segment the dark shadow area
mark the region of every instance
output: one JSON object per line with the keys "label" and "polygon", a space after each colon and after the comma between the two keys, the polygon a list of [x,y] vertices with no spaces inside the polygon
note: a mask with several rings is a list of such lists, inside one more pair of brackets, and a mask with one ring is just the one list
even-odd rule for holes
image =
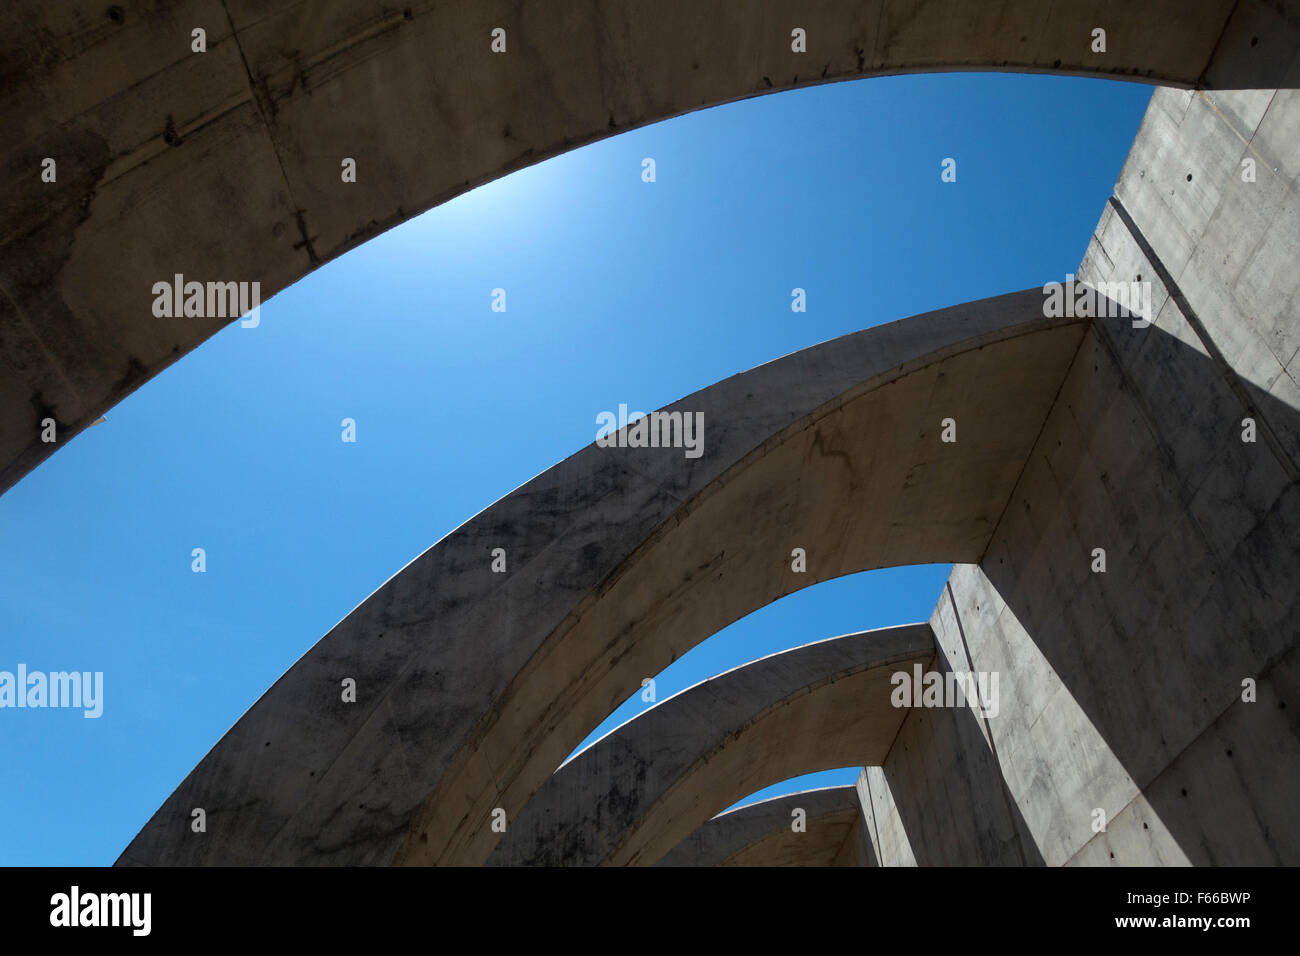
{"label": "dark shadow area", "polygon": [[[1300,412],[1178,339],[1195,340],[1185,324],[1177,337],[1155,326],[1135,330],[1127,320],[1098,320],[1087,336],[980,566],[997,593],[977,599],[1007,604],[997,624],[969,634],[976,663],[1007,653],[1018,621],[1151,806],[1112,807],[1109,833],[1096,834],[1106,854],[1090,846],[1086,862],[1150,862],[1143,854],[1162,823],[1192,864],[1294,864],[1300,860],[1300,666],[1300,491],[1288,453],[1300,435]],[[1245,418],[1256,420],[1256,441],[1242,441]],[[1243,701],[1243,680],[1257,683],[1257,701]],[[1092,570],[1096,548],[1105,549],[1105,573]],[[1060,812],[1087,813],[1086,806],[1067,806]],[[1161,324],[1182,320],[1167,309]]]}
{"label": "dark shadow area", "polygon": [[[1018,866],[1044,863],[980,727],[981,718],[968,706],[950,707],[915,707],[908,715],[882,769],[903,828],[918,866]],[[955,669],[940,647],[933,670],[943,674],[970,669],[963,663]]]}
{"label": "dark shadow area", "polygon": [[[832,865],[842,850],[844,841],[852,837],[852,828],[861,813],[855,786],[850,785],[790,793],[750,804],[715,817],[697,829],[654,865],[661,866],[774,865]],[[794,826],[795,810],[803,811],[802,830],[796,831]]]}

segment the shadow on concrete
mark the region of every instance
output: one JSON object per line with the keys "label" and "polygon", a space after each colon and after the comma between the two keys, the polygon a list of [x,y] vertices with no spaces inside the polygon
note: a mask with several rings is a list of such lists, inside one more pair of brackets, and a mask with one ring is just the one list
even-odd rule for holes
{"label": "shadow on concrete", "polygon": [[[1300,412],[1179,339],[1193,339],[1186,324],[1175,334],[1109,320],[1096,322],[1084,341],[981,564],[983,572],[1147,801],[1110,809],[1112,826],[1081,851],[1076,862],[1148,862],[1158,826],[1163,826],[1192,864],[1295,864],[1300,855],[1300,558],[1300,495],[1293,450],[1300,446]],[[982,754],[974,727],[954,729],[967,753]],[[1242,701],[1244,678],[1258,681],[1258,702]],[[1106,573],[1092,571],[1092,548],[1106,549]],[[1257,441],[1242,441],[1244,418],[1256,419]]]}
{"label": "shadow on concrete", "polygon": [[[1014,866],[1045,864],[1015,801],[1011,795],[980,724],[982,719],[968,706],[912,709],[882,769],[917,866],[989,865]],[[943,649],[937,646],[934,670],[945,674],[955,670]]]}

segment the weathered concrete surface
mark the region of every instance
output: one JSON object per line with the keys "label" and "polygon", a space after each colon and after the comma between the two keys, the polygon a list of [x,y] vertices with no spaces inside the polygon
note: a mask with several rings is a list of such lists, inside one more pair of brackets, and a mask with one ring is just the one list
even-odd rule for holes
{"label": "weathered concrete surface", "polygon": [[558,769],[511,824],[488,862],[498,865],[652,864],[722,810],[756,791],[796,776],[861,763],[882,763],[907,712],[891,703],[892,675],[918,665],[927,669],[934,657],[934,635],[926,623],[848,635],[808,644],[739,666],[664,700],[615,729]]}
{"label": "weathered concrete surface", "polygon": [[[704,456],[687,460],[680,449],[587,448],[517,490],[426,551],[357,608],[274,685],[201,762],[124,852],[121,863],[386,862],[482,863],[500,836],[490,828],[490,811],[500,806],[511,820],[585,735],[647,678],[715,631],[782,596],[822,580],[876,567],[980,558],[1080,341],[1086,321],[1043,318],[1041,290],[1030,290],[881,326],[801,351],[707,388],[670,407],[703,412],[707,426]],[[199,839],[189,833],[190,808],[206,807],[209,831]],[[958,416],[958,442],[940,442],[940,421]],[[510,573],[491,573],[490,550],[506,549]],[[340,680],[357,679],[357,704],[340,703]],[[790,570],[794,547],[807,548],[807,573]]]}
{"label": "weathered concrete surface", "polygon": [[[1079,272],[1090,281],[1129,280],[1138,273],[1154,283],[1153,304],[1158,311],[1172,294],[1172,310],[1162,327],[1222,364],[1237,401],[1258,415],[1264,412],[1250,395],[1258,391],[1290,408],[1300,408],[1300,243],[1300,90],[1281,89],[1201,93],[1157,91]],[[1262,443],[1278,454],[1285,470],[1295,478],[1300,460],[1300,432],[1264,418]],[[1116,346],[1135,362],[1144,363],[1138,335]],[[1190,465],[1188,447],[1175,464]],[[1242,180],[1249,162],[1255,181]]]}
{"label": "weathered concrete surface", "polygon": [[[1119,862],[1290,863],[1300,862],[1300,742],[1294,669],[1300,630],[1300,390],[1296,355],[1300,342],[1296,262],[1300,260],[1300,99],[1290,90],[1194,95],[1159,90],[1079,273],[1094,281],[1140,274],[1152,283],[1157,337],[1123,324],[1098,326],[1080,352],[1098,370],[1089,378],[1072,371],[1026,471],[1018,497],[982,564],[989,587],[973,576],[966,593],[994,590],[1010,610],[982,640],[992,654],[1022,653],[1025,633],[1064,689],[1051,699],[1025,692],[1024,718],[1049,737],[1070,734],[1085,749],[1092,771],[1053,773],[1051,785],[1026,806],[1025,816],[1050,862],[1101,860]],[[1014,792],[1043,788],[1045,767],[1029,757],[1022,723],[1013,718],[1000,745]],[[1025,570],[1035,555],[1075,553],[1078,546],[1108,548],[1108,574],[1079,573],[1086,565],[1053,560],[1046,580]],[[1144,653],[1131,663],[1122,695],[1108,688],[1104,664],[1140,637]],[[1102,835],[1080,825],[1081,804],[1104,808],[1113,825]],[[1259,702],[1242,702],[1242,680],[1259,680]],[[1242,442],[1242,420],[1257,420],[1259,440]],[[1256,182],[1243,182],[1241,159],[1256,158]],[[1130,440],[1122,445],[1100,438],[1126,424]]]}
{"label": "weathered concrete surface", "polygon": [[[852,78],[904,72],[983,69],[1093,75],[1173,85],[1237,88],[1294,86],[1300,19],[1291,0],[1095,0],[1088,2],[924,0],[761,0],[708,4],[682,0],[523,4],[513,0],[306,4],[290,0],[203,0],[91,7],[73,0],[10,0],[0,13],[0,273],[0,492],[7,488],[127,394],[225,325],[227,317],[156,318],[152,286],[180,274],[194,281],[259,282],[264,299],[366,239],[482,183],[590,141],[696,109],[769,92]],[[491,53],[490,30],[507,30],[507,53]],[[791,53],[791,29],[807,30],[807,53]],[[191,53],[191,30],[207,30],[207,53]],[[41,421],[58,421],[58,443],[41,442]],[[357,182],[341,182],[343,158],[357,160]],[[1107,30],[1107,53],[1092,52],[1092,29]],[[41,160],[57,161],[57,182],[41,182]]]}
{"label": "weathered concrete surface", "polygon": [[[939,561],[980,562],[956,569],[932,622],[946,665],[1002,674],[1000,716],[911,714],[880,769],[862,777],[866,825],[880,862],[1288,862],[1300,860],[1296,580],[1300,580],[1297,395],[1297,97],[1291,90],[1158,94],[1084,261],[1082,279],[1152,282],[1156,325],[1135,330],[1127,320],[1044,320],[1038,290],[926,315],[813,348],[715,385],[672,407],[706,413],[706,455],[691,461],[673,449],[586,449],[507,497],[420,557],[326,636],[216,746],[124,853],[121,863],[280,862],[484,862],[494,849],[493,807],[514,821],[566,753],[621,700],[686,649],[737,618],[804,585],[870,567]],[[192,806],[208,808],[209,833],[196,839],[187,828]],[[511,573],[489,573],[490,548],[506,547]],[[359,703],[338,703],[341,678],[358,678]],[[938,443],[938,421],[957,418],[959,442]],[[790,548],[808,547],[808,574],[790,572]],[[1242,418],[1257,421],[1259,441],[1241,442]],[[1256,158],[1256,182],[1240,179],[1241,159]],[[1097,547],[1107,549],[1107,573],[1090,570]],[[1240,699],[1244,679],[1258,681],[1257,702]],[[1093,832],[1098,809],[1109,829]]]}
{"label": "weathered concrete surface", "polygon": [[[667,853],[656,866],[812,866],[857,865],[858,857],[855,845],[862,816],[856,785],[809,790],[779,796],[731,810],[714,817]],[[806,814],[806,830],[798,833],[793,828],[796,809]]]}
{"label": "weathered concrete surface", "polygon": [[[882,866],[952,865],[1011,866],[1042,864],[1042,859],[1032,839],[1024,832],[1019,809],[1008,793],[989,739],[989,726],[1004,719],[998,708],[982,712],[974,701],[967,707],[911,708],[885,760],[864,770],[862,800],[875,863]],[[955,626],[950,584],[939,598],[930,623],[936,638],[936,672],[970,674],[979,670],[969,661],[960,629]],[[1005,699],[1005,685],[999,684],[999,700]]]}
{"label": "weathered concrete surface", "polygon": [[[1300,861],[1300,548],[1300,390],[1296,261],[1300,261],[1300,100],[1292,90],[1197,93],[1158,91],[1078,274],[1087,282],[1152,282],[1153,327],[1098,320],[1090,329],[980,565],[956,567],[931,623],[943,655],[969,669],[1002,674],[1001,714],[989,722],[958,714],[969,744],[945,752],[942,734],[908,720],[883,769],[869,771],[881,863],[929,863],[948,853],[997,862],[1015,841],[1049,864],[1295,864]],[[976,828],[980,841],[937,840],[929,825],[938,818]],[[1106,573],[1092,571],[1094,548],[1106,549]],[[1247,417],[1258,425],[1254,443],[1241,440]],[[1255,159],[1255,182],[1242,178],[1244,159]],[[991,807],[966,820],[978,795]],[[1244,698],[1247,680],[1257,683],[1253,702]],[[1006,797],[1006,812],[993,813],[998,795]],[[962,771],[974,759],[980,773]]]}

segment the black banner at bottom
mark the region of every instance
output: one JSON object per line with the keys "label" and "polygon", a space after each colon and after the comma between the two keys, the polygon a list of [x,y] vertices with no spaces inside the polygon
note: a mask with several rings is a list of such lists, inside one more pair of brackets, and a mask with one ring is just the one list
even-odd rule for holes
{"label": "black banner at bottom", "polygon": [[769,945],[787,933],[794,939],[819,938],[835,924],[868,940],[937,941],[956,935],[1002,932],[1007,941],[1124,939],[1185,944],[1195,937],[1228,946],[1262,931],[1271,939],[1288,927],[1292,873],[1281,869],[1128,869],[996,870],[987,869],[821,870],[772,869],[593,871],[357,869],[83,869],[0,869],[0,914],[7,940],[74,941],[78,946],[239,942],[368,943],[406,935],[434,947],[467,945],[463,931],[494,947],[515,938],[536,945],[546,935],[556,947],[589,948],[600,940],[663,945],[706,928],[735,941],[756,936]]}

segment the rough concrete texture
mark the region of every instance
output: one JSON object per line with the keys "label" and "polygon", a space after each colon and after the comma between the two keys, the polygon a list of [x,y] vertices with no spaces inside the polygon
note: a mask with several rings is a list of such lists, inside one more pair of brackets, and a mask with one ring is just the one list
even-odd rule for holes
{"label": "rough concrete texture", "polygon": [[[1078,273],[1083,280],[1151,282],[1155,321],[1043,319],[1039,290],[973,303],[829,342],[711,386],[671,407],[706,414],[706,455],[693,461],[676,449],[585,449],[500,501],[411,563],[321,641],[217,744],[122,855],[121,863],[485,863],[498,845],[492,810],[519,822],[562,758],[615,706],[684,651],[741,616],[805,585],[876,566],[958,561],[931,621],[942,667],[1000,674],[1000,713],[915,709],[886,753],[864,752],[858,835],[879,863],[1294,863],[1299,860],[1300,516],[1300,323],[1296,310],[1300,138],[1295,12],[1289,4],[1244,3],[1106,6],[1106,17],[1139,31],[1111,50],[1138,50],[1153,79],[1217,88],[1214,92],[1158,91]],[[77,56],[35,70],[0,106],[17,143],[3,161],[9,184],[40,157],[42,107],[70,144],[76,197],[35,204],[7,185],[5,246],[24,241],[24,255],[0,257],[0,354],[15,372],[0,383],[2,472],[11,483],[46,452],[32,446],[37,407],[77,427],[220,324],[157,327],[148,313],[150,283],[178,271],[262,279],[266,294],[372,234],[473,184],[612,131],[729,98],[872,72],[987,66],[1087,72],[1060,44],[1088,34],[1097,9],[1011,3],[819,5],[819,21],[772,5],[736,13],[691,5],[574,7],[561,21],[515,13],[518,58],[503,68],[466,42],[446,64],[423,56],[432,35],[488,34],[493,7],[417,8],[393,21],[334,10],[302,27],[296,9],[233,10],[244,86],[185,116],[167,148],[119,139],[150,112],[126,109],[137,97],[211,96],[225,60],[187,58],[115,98],[86,97]],[[658,801],[604,860],[653,863],[687,835],[685,817]],[[838,39],[823,76],[795,74],[784,38],[791,18]],[[421,89],[471,81],[480,103],[451,99],[409,128],[385,124]],[[54,9],[50,36],[83,36],[87,68],[119,43]],[[383,183],[336,194],[337,156],[361,151]],[[229,155],[264,156],[241,174],[232,213],[201,183],[234,183]],[[3,65],[26,57],[22,26],[4,39]],[[208,809],[208,834],[193,840],[187,826],[191,806]],[[339,703],[341,678],[358,679],[358,704]],[[490,574],[491,548],[507,549],[510,573]],[[133,43],[174,28],[146,17]],[[957,418],[958,442],[938,442],[939,421]],[[808,548],[808,573],[790,571],[791,548]],[[297,63],[277,39],[297,23]],[[463,143],[411,158],[410,143]],[[1023,34],[1039,52],[999,56]],[[1258,441],[1242,442],[1242,419],[1256,421]],[[1106,572],[1093,572],[1094,548],[1106,549]],[[1004,29],[1027,16],[1036,30]]]}
{"label": "rough concrete texture", "polygon": [[[1032,841],[1022,837],[1019,810],[1006,792],[989,739],[989,726],[1004,719],[1000,709],[985,717],[974,703],[971,707],[913,708],[908,714],[885,760],[864,770],[862,803],[867,817],[867,829],[878,865],[1024,865],[1042,862]],[[953,618],[950,588],[945,588],[930,623],[937,643],[935,670],[945,674],[978,672],[968,657]],[[999,702],[1007,691],[999,675]]]}
{"label": "rough concrete texture", "polygon": [[[975,708],[916,708],[908,714],[884,761],[865,770],[860,785],[871,854],[879,865],[1293,863],[1300,858],[1300,723],[1296,718],[1300,640],[1297,456],[1300,440],[1295,365],[1300,325],[1295,296],[1300,229],[1296,200],[1299,103],[1291,90],[1200,93],[1157,91],[1112,200],[1106,207],[1078,275],[1086,282],[1151,282],[1153,326],[1102,318],[1091,323],[980,565],[957,566],[932,615],[940,671],[999,673],[1002,680],[996,717]],[[626,783],[631,760],[604,769],[609,780]],[[1255,443],[1241,440],[1247,417],[1259,425]],[[1094,572],[1094,548],[1105,548],[1107,570]],[[1255,700],[1242,699],[1247,679],[1255,681]],[[1256,178],[1242,174],[1254,157]]]}
{"label": "rough concrete texture", "polygon": [[[1300,102],[1291,90],[1202,93],[1158,91],[1078,274],[1083,281],[1151,281],[1154,326],[1137,329],[1128,321],[1093,322],[981,563],[956,568],[931,622],[943,657],[1002,675],[1001,715],[983,723],[968,710],[957,716],[969,742],[954,753],[937,730],[921,734],[913,714],[882,768],[868,771],[881,863],[926,863],[955,852],[965,863],[999,861],[1014,835],[1029,864],[1294,864],[1300,860],[1300,679],[1300,488],[1296,465],[1300,439],[1298,272],[1297,174],[1300,170]],[[971,827],[1009,839],[963,850],[960,838]],[[1092,571],[1093,548],[1106,551],[1106,573]],[[1258,422],[1257,441],[1241,440],[1246,417]],[[1245,158],[1255,158],[1256,182],[1241,178]],[[932,831],[935,819],[952,821],[937,844]],[[1247,679],[1257,683],[1254,702],[1243,699]],[[972,802],[982,799],[991,807],[971,817]],[[1005,797],[1006,813],[992,812],[998,796]]]}
{"label": "rough concrete texture", "polygon": [[[658,862],[658,866],[809,866],[858,865],[859,824],[862,815],[856,786],[850,785],[792,793],[749,804],[714,817],[683,840]],[[805,831],[796,831],[796,810],[805,814]],[[869,865],[874,860],[862,860],[862,865]]]}
{"label": "rough concrete texture", "polygon": [[[305,4],[288,0],[189,0],[90,7],[75,0],[12,0],[0,12],[0,272],[0,489],[6,489],[126,395],[231,321],[228,317],[157,318],[152,314],[153,284],[180,274],[194,281],[259,282],[262,300],[363,241],[468,189],[587,142],[703,107],[830,81],[905,72],[981,69],[1104,76],[1186,87],[1245,88],[1293,86],[1300,25],[1293,4],[1248,0],[1098,0],[1044,5],[1040,0],[824,0],[752,0],[714,4],[682,0],[523,4],[513,0],[471,0]],[[1091,32],[1099,24],[1107,30],[1107,52],[1093,53]],[[806,29],[807,53],[791,52],[791,30]],[[45,418],[58,422],[58,443],[39,440]],[[194,28],[207,30],[207,52],[190,51]],[[506,29],[506,53],[492,53],[490,32]],[[57,182],[39,180],[46,156],[57,161]],[[357,182],[342,182],[342,159],[356,159]]]}
{"label": "rough concrete texture", "polygon": [[928,623],[869,631],[816,642],[754,661],[696,685],[653,706],[600,739],[555,772],[504,834],[489,862],[497,865],[652,864],[712,817],[752,793],[795,776],[884,759],[907,712],[891,704],[892,676],[899,671],[910,674],[914,664],[927,669],[934,657],[934,637]]}
{"label": "rough concrete texture", "polygon": [[[1300,299],[1300,227],[1300,91],[1281,89],[1201,93],[1157,91],[1117,184],[1114,199],[1081,267],[1081,276],[1128,278],[1149,266],[1143,277],[1158,282],[1158,296],[1174,293],[1176,306],[1195,332],[1201,348],[1232,371],[1234,379],[1292,408],[1300,407]],[[1269,422],[1266,432],[1278,440],[1292,476],[1300,459],[1300,434]],[[1254,182],[1242,180],[1246,162],[1253,163]]]}
{"label": "rough concrete texture", "polygon": [[[1095,281],[1136,272],[1153,281],[1156,337],[1124,324],[1100,325],[1085,339],[1078,374],[1072,370],[1012,505],[983,562],[985,574],[1057,675],[1073,701],[1054,736],[1087,719],[1107,750],[1091,783],[1056,771],[1050,789],[1059,814],[1055,821],[1026,817],[1053,851],[1049,861],[1072,861],[1091,844],[1108,844],[1105,860],[1126,863],[1184,858],[1193,863],[1294,863],[1300,859],[1300,820],[1295,799],[1300,757],[1295,698],[1294,662],[1300,635],[1300,471],[1300,394],[1294,367],[1300,332],[1296,295],[1300,232],[1296,190],[1300,171],[1300,101],[1291,90],[1199,94],[1158,91],[1079,274]],[[1020,577],[1030,558],[1027,534],[1039,534],[1038,555],[1070,553],[1080,545],[1108,548],[1108,574],[1092,575],[1054,559],[1049,582]],[[1041,785],[1044,768],[1025,761],[1015,722],[1007,723],[1010,781]],[[1107,686],[1104,665],[1140,639],[1143,649],[1119,691]],[[1077,826],[1081,802],[1103,807],[1114,822],[1103,835]],[[1102,438],[1127,422],[1131,439],[1126,447]],[[1050,601],[1070,631],[1091,636],[1080,642],[1043,612]],[[1256,157],[1257,182],[1243,182],[1241,158]],[[1242,702],[1242,680],[1259,681],[1258,702]],[[1258,421],[1259,440],[1242,442],[1242,419]]]}
{"label": "rough concrete texture", "polygon": [[[122,855],[126,863],[283,862],[485,862],[497,840],[489,819],[498,806],[513,820],[566,756],[611,710],[682,653],[729,623],[797,589],[855,571],[902,564],[977,560],[984,551],[1086,325],[1082,320],[1043,318],[1041,291],[1030,290],[881,326],[801,351],[714,385],[671,407],[703,411],[708,427],[704,456],[687,460],[679,449],[587,448],[531,481],[444,538],[372,595],[293,666],[207,755]],[[193,806],[207,808],[208,834],[191,840],[186,821]],[[958,409],[958,442],[940,442],[940,422]],[[490,551],[505,547],[510,573],[491,573]],[[357,679],[357,704],[340,703],[340,680]],[[794,547],[807,548],[807,572],[791,571]]]}

